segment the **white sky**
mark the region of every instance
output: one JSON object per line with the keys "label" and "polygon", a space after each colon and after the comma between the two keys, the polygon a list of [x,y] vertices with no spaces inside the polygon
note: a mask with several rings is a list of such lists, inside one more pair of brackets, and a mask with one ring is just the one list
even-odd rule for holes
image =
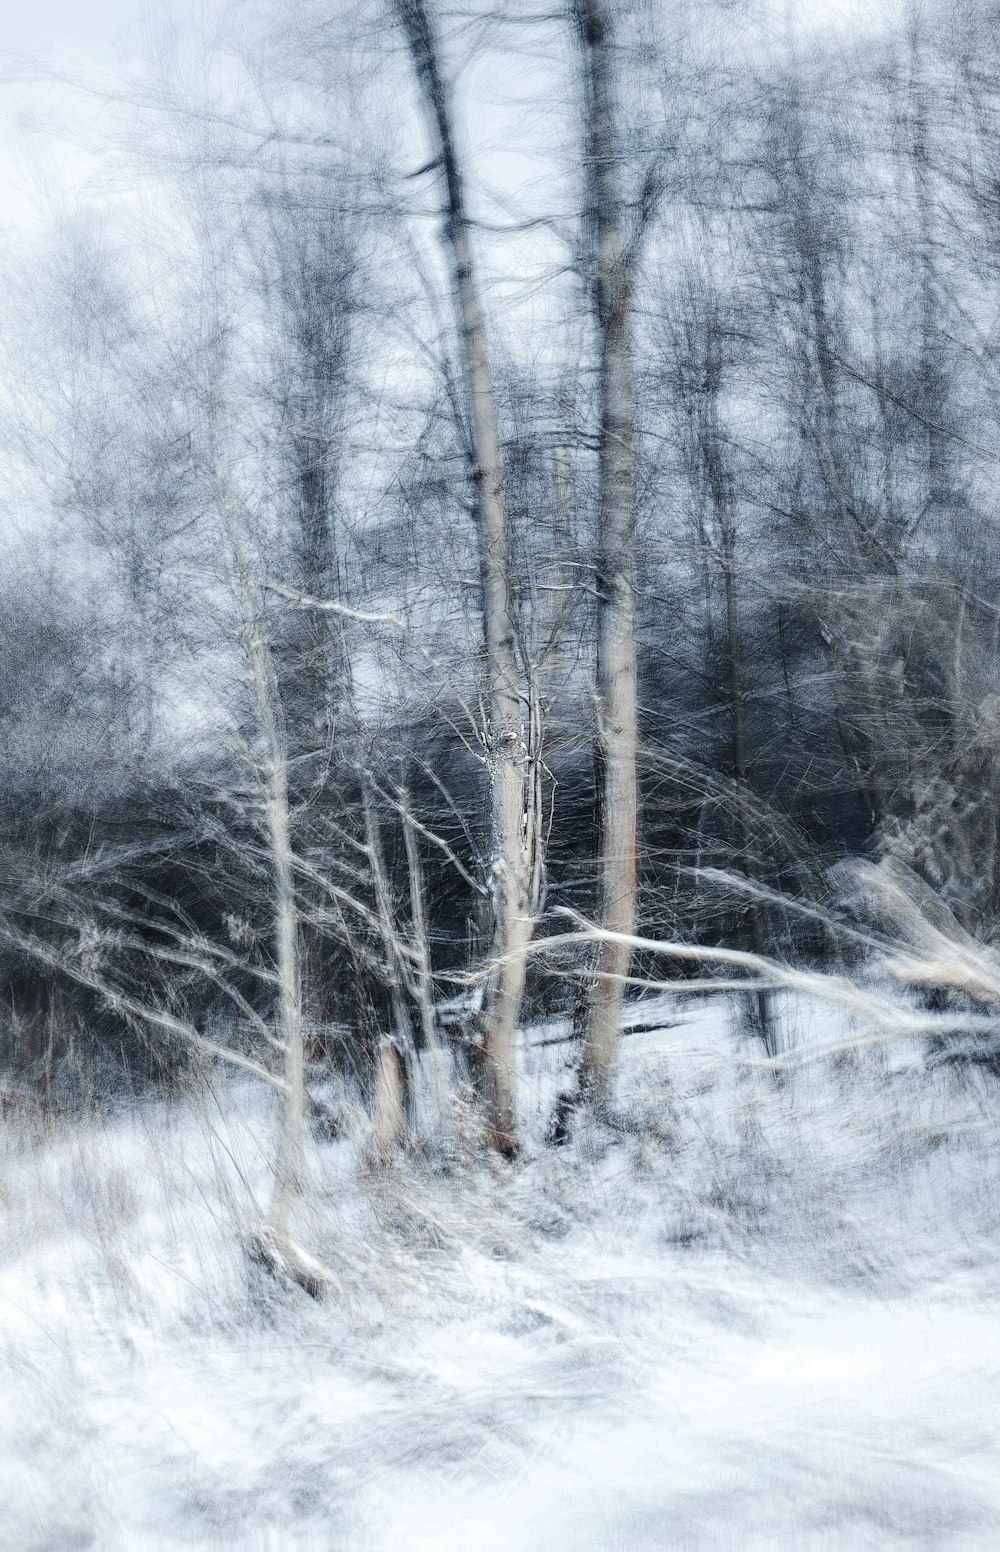
{"label": "white sky", "polygon": [[8,7],[0,31],[4,51],[26,50],[56,59],[68,54],[107,60],[120,50],[128,51],[147,25],[187,14],[208,20],[222,13],[228,0],[186,0],[182,5],[166,0],[74,0],[20,0],[18,8]]}
{"label": "white sky", "polygon": [[[7,7],[2,28],[3,50],[18,49],[61,52],[74,51],[106,57],[119,45],[125,46],[151,17],[174,8],[144,0],[21,0],[19,7]],[[799,28],[807,29],[830,22],[855,26],[869,24],[874,18],[898,8],[881,0],[786,0],[774,0],[771,8],[779,17],[789,10]],[[221,11],[225,0],[203,0],[189,8],[209,17]]]}
{"label": "white sky", "polygon": [[[108,213],[111,224],[141,215],[132,228],[144,232],[131,255],[137,276],[173,270],[172,234],[164,244],[161,226],[170,224],[156,177],[121,177],[124,158],[117,156],[115,180],[110,182],[111,152],[123,142],[130,151],[125,110],[110,107],[102,91],[120,91],[130,78],[149,79],[148,61],[156,55],[153,40],[166,34],[192,39],[188,60],[201,61],[198,38],[210,44],[217,30],[225,37],[233,14],[279,3],[292,8],[299,0],[75,0],[19,0],[16,14],[9,2],[0,27],[0,266],[6,261],[22,286],[2,330],[9,358],[30,345],[32,294],[36,273],[35,250],[81,203]],[[559,159],[559,138],[567,132],[552,94],[551,62],[481,56],[461,79],[472,201],[504,198],[515,201],[519,215],[550,211],[545,196],[566,172]],[[497,316],[531,351],[546,352],[549,332],[560,352],[566,345],[543,278],[546,268],[564,261],[568,254],[551,235],[539,234],[482,243],[478,261]],[[907,0],[749,0],[762,33],[782,49],[790,29],[803,41],[826,26],[857,33],[890,20]],[[422,159],[420,117],[413,106],[413,167]],[[422,233],[432,264],[439,258],[435,232]],[[698,8],[704,0],[659,0],[660,5]],[[412,90],[409,70],[401,47],[397,66]],[[406,100],[399,100],[405,126],[411,122]],[[349,0],[326,0],[333,14]],[[489,11],[493,0],[471,0]],[[737,47],[746,39],[734,30]]]}
{"label": "white sky", "polygon": [[[20,0],[5,7],[0,30],[0,233],[49,219],[63,200],[87,186],[95,172],[92,144],[106,136],[106,116],[98,92],[103,81],[120,76],[149,54],[149,39],[160,32],[178,30],[208,36],[240,7],[241,0]],[[789,26],[803,39],[823,28],[858,31],[880,25],[901,11],[907,0],[750,0],[765,33],[773,28],[775,38],[787,38]],[[50,76],[75,78],[89,89],[83,93],[53,81]]]}

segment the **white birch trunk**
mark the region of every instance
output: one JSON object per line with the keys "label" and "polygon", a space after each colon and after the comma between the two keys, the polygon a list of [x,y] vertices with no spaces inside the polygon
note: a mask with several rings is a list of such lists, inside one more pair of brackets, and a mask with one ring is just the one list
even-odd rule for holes
{"label": "white birch trunk", "polygon": [[575,0],[575,15],[583,45],[588,96],[594,274],[600,347],[600,434],[597,657],[599,834],[599,923],[617,938],[600,943],[586,1022],[579,1092],[601,1109],[608,1101],[632,949],[627,940],[634,934],[637,910],[637,674],[635,576],[635,457],[630,317],[633,261],[624,233],[611,50],[611,10],[604,0]]}
{"label": "white birch trunk", "polygon": [[487,683],[487,755],[491,800],[491,888],[495,971],[485,1004],[483,1039],[489,1094],[490,1143],[505,1156],[516,1152],[514,1037],[523,999],[527,949],[533,932],[528,887],[529,862],[524,835],[526,758],[508,566],[508,522],[494,396],[481,303],[473,269],[462,176],[455,145],[449,100],[425,0],[397,0],[397,7],[429,114],[446,188],[447,209],[445,234],[452,265],[475,463],[481,592]]}
{"label": "white birch trunk", "polygon": [[386,1162],[406,1130],[406,1093],[405,1060],[398,1046],[391,1040],[382,1040],[378,1051],[375,1077],[370,1160],[373,1165],[380,1165]]}
{"label": "white birch trunk", "polygon": [[278,993],[278,1026],[283,1055],[282,1103],[273,1192],[267,1229],[260,1239],[259,1250],[315,1295],[326,1286],[329,1274],[293,1241],[290,1231],[290,1211],[302,1184],[302,1136],[305,1102],[299,925],[290,824],[287,771],[287,747],[280,693],[266,622],[263,592],[245,551],[237,498],[217,468],[215,486],[229,580],[240,616],[241,640],[258,728],[263,742],[262,780],[267,842],[272,866],[273,924]]}
{"label": "white birch trunk", "polygon": [[394,1038],[381,1044],[377,1058],[373,1096],[372,1160],[386,1160],[393,1145],[400,1141],[406,1129],[405,1086],[402,1076],[406,1063],[412,1063],[414,1052],[413,1032],[405,995],[405,982],[408,972],[394,911],[382,844],[380,822],[374,806],[369,771],[361,770],[360,777],[367,849],[372,876],[384,959],[384,973],[389,991]]}

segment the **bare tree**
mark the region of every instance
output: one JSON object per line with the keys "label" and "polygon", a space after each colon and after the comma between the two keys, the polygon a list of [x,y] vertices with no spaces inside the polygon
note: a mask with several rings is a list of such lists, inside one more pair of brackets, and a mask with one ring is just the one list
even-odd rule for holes
{"label": "bare tree", "polygon": [[590,263],[599,347],[600,422],[598,548],[596,568],[597,614],[597,755],[599,823],[599,920],[604,934],[599,943],[579,1074],[579,1093],[601,1110],[608,1101],[637,912],[638,852],[636,592],[635,588],[636,468],[631,318],[639,233],[629,233],[623,181],[621,124],[616,92],[615,24],[611,7],[602,0],[575,0],[573,16],[582,49],[589,186]]}
{"label": "bare tree", "polygon": [[224,430],[214,401],[209,411],[214,498],[222,532],[227,576],[238,610],[239,636],[262,749],[259,763],[264,826],[272,872],[274,953],[277,982],[279,1040],[282,1053],[282,1117],[267,1235],[262,1242],[298,1280],[317,1293],[324,1287],[328,1275],[295,1241],[291,1231],[291,1214],[302,1184],[302,1131],[305,1112],[305,1063],[302,1012],[301,936],[290,819],[287,730],[265,607],[265,592],[251,565],[242,530],[239,496],[227,475],[219,439]]}
{"label": "bare tree", "polygon": [[482,303],[475,275],[463,172],[456,141],[453,114],[438,43],[425,0],[396,0],[396,13],[404,31],[428,114],[435,150],[432,166],[440,167],[446,198],[444,237],[450,256],[464,370],[475,485],[486,682],[486,757],[491,800],[491,844],[490,875],[495,969],[490,977],[483,1017],[483,1055],[489,1083],[488,1106],[492,1146],[508,1157],[516,1151],[514,1036],[521,1010],[526,972],[525,952],[534,930],[530,909],[530,860],[525,829],[526,752],[510,578],[508,519],[496,405]]}

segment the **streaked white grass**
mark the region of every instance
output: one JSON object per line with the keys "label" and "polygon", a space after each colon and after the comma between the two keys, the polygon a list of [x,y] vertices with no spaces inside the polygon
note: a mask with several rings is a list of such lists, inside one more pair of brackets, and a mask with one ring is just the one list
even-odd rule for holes
{"label": "streaked white grass", "polygon": [[114,1118],[19,1122],[4,1133],[0,1194],[0,1406],[6,1533],[18,1547],[580,1547],[810,1543],[845,1524],[859,1545],[975,1544],[1000,1526],[997,1445],[1000,1345],[992,1248],[1000,1221],[1000,1150],[991,1080],[980,1073],[925,1069],[921,1040],[857,1048],[858,1015],[832,1014],[797,990],[776,992],[777,1016],[802,1049],[838,1051],[778,1072],[761,1061],[730,1000],[649,999],[631,1015],[654,1027],[623,1041],[619,1093],[631,1132],[584,1125],[571,1148],[545,1149],[540,1139],[571,1048],[539,1043],[553,1028],[523,1033],[526,1157],[514,1168],[480,1155],[473,1112],[455,1117],[456,1152],[429,1158],[403,1152],[377,1172],[364,1166],[364,1117],[357,1113],[340,1142],[311,1144],[303,1231],[337,1281],[323,1303],[248,1267],[242,1247],[269,1169],[270,1099],[247,1081],[123,1111]]}

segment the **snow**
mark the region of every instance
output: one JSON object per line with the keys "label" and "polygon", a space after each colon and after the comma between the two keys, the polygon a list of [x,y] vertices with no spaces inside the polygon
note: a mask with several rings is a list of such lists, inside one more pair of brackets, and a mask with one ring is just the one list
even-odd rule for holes
{"label": "snow", "polygon": [[663,998],[632,1010],[618,1081],[624,1129],[585,1127],[570,1148],[545,1148],[542,1126],[570,1048],[538,1044],[560,1032],[551,1025],[524,1033],[525,1157],[515,1166],[491,1163],[476,1151],[474,1117],[455,1159],[402,1155],[379,1175],[364,1167],[360,1114],[339,1142],[310,1145],[311,1186],[297,1225],[301,1239],[335,1274],[335,1290],[321,1303],[248,1270],[241,1248],[267,1184],[271,1103],[247,1082],[140,1104],[104,1119],[9,1119],[0,1148],[0,1542],[13,1548],[199,1548],[632,1549],[676,1547],[984,1547],[1000,1538],[1000,1315],[996,1253],[999,1145],[992,1080],[926,1065],[914,1044],[819,1057],[846,1032],[820,1011],[786,997],[782,1017],[802,1056],[775,1077],[730,1004],[702,1002],[693,1013]]}

